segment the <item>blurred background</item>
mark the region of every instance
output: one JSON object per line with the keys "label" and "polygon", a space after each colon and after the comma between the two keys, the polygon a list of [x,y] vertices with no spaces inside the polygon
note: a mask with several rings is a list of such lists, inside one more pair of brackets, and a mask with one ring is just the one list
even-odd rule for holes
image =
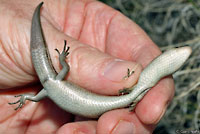
{"label": "blurred background", "polygon": [[175,81],[175,85],[176,89],[175,96],[173,100],[169,106],[167,111],[163,119],[159,123],[157,127],[154,132],[156,134],[200,134],[200,0],[99,0],[116,9],[131,19],[143,28],[155,43],[159,46],[162,51],[176,47],[185,46],[187,45],[192,47],[193,52],[190,58],[180,70],[173,75]]}

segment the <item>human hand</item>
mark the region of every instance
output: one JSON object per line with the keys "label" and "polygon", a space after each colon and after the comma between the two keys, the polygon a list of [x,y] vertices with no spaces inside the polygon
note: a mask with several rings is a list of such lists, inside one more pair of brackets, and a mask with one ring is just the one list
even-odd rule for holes
{"label": "human hand", "polygon": [[[156,46],[138,26],[130,20],[115,10],[97,1],[91,1],[87,0],[83,2],[79,0],[75,1],[66,0],[61,2],[55,1],[45,1],[41,13],[42,25],[45,37],[54,67],[59,72],[58,54],[53,50],[57,47],[60,51],[63,46],[63,42],[66,38],[70,47],[70,55],[67,59],[71,68],[69,75],[67,79],[93,92],[106,95],[116,95],[119,89],[131,86],[136,83],[142,67],[134,62],[138,62],[144,67],[161,52]],[[99,133],[99,134],[116,133],[139,133],[152,133],[155,126],[162,116],[165,111],[167,104],[171,99],[173,95],[173,82],[171,78],[167,78],[163,80],[152,89],[148,93],[137,106],[134,112],[129,112],[128,109],[119,109],[107,112],[100,117],[98,121],[88,121],[68,123],[72,121],[72,115],[60,109],[48,100],[44,100],[39,103],[27,102],[23,108],[16,112],[6,103],[14,101],[13,94],[19,94],[25,91],[37,92],[41,87],[37,85],[33,85],[19,88],[18,86],[24,86],[29,83],[36,81],[36,76],[31,62],[29,45],[30,39],[30,28],[32,15],[35,8],[40,2],[33,1],[29,2],[23,0],[16,2],[1,0],[0,11],[1,20],[0,25],[1,56],[0,58],[1,68],[0,85],[3,92],[7,88],[15,88],[16,92],[5,92],[0,97],[1,107],[0,118],[2,123],[0,126],[2,132],[51,133],[67,133],[84,132],[88,134]],[[127,68],[134,69],[135,73],[125,81],[123,78],[127,72]],[[74,120],[79,120],[77,116]]]}

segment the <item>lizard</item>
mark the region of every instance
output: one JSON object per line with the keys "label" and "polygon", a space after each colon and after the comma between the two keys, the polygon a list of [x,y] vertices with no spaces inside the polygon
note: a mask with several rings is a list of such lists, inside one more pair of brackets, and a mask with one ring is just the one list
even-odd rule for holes
{"label": "lizard", "polygon": [[15,102],[9,103],[11,105],[20,103],[15,110],[19,109],[24,105],[26,100],[37,102],[46,97],[50,98],[51,100],[61,108],[73,114],[91,118],[97,118],[104,113],[111,110],[116,109],[122,108],[130,106],[132,111],[136,105],[150,89],[156,85],[160,79],[164,77],[172,74],[178,70],[185,62],[191,54],[192,50],[189,46],[182,47],[169,50],[163,53],[154,59],[141,73],[138,81],[136,85],[129,88],[130,93],[124,95],[118,96],[106,96],[97,94],[89,91],[71,82],[63,80],[71,68],[65,60],[69,53],[69,47],[66,46],[66,40],[61,54],[58,49],[54,49],[59,53],[59,61],[62,66],[62,70],[57,74],[55,70],[52,65],[48,50],[44,37],[40,20],[40,9],[44,3],[42,1],[36,8],[32,18],[30,46],[31,55],[33,64],[40,81],[44,88],[36,95],[26,94],[17,95],[14,97],[20,97],[20,99]]}

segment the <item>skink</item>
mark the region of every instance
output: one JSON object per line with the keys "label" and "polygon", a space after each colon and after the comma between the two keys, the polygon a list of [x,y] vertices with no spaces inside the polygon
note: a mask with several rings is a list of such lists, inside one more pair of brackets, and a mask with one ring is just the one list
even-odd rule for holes
{"label": "skink", "polygon": [[74,114],[92,118],[96,118],[108,111],[115,109],[126,107],[131,104],[133,109],[137,103],[138,103],[150,88],[151,88],[162,78],[168,75],[172,74],[180,68],[188,58],[192,51],[190,47],[183,47],[169,50],[165,52],[152,61],[142,72],[139,78],[138,82],[134,87],[130,88],[131,92],[128,94],[120,96],[105,96],[96,94],[88,91],[72,83],[63,80],[65,76],[69,70],[69,66],[65,59],[69,52],[69,47],[66,48],[66,42],[63,50],[61,53],[57,50],[59,54],[59,60],[62,67],[61,72],[57,74],[54,69],[51,62],[45,41],[43,35],[40,19],[40,9],[43,3],[42,1],[36,8],[32,19],[31,34],[31,52],[32,60],[33,64],[41,83],[44,88],[36,95],[25,94],[16,96],[21,98],[17,101],[9,104],[15,104],[19,103],[19,105],[16,109],[20,108],[24,105],[26,100],[38,102],[45,97],[48,97],[56,104],[63,109]]}

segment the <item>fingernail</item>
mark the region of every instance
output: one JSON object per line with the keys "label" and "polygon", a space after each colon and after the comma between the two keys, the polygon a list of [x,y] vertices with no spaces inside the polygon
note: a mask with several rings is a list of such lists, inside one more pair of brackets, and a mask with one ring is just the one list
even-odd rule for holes
{"label": "fingernail", "polygon": [[137,66],[138,64],[128,61],[120,60],[121,59],[116,59],[114,60],[106,65],[106,66],[103,72],[103,75],[105,78],[115,82],[119,82],[123,80],[123,79],[127,74],[128,67],[132,72],[132,70],[136,70],[137,68]]}
{"label": "fingernail", "polygon": [[119,122],[116,126],[111,134],[134,134],[134,127],[135,127],[133,123],[122,120],[120,121]]}

